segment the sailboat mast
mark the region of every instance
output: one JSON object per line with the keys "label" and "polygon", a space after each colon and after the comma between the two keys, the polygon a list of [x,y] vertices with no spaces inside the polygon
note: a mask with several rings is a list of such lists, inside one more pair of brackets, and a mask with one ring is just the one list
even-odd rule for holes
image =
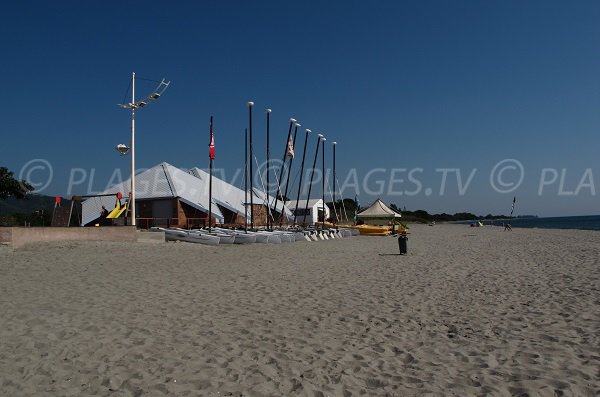
{"label": "sailboat mast", "polygon": [[244,185],[245,199],[244,204],[245,212],[244,221],[245,221],[244,225],[244,229],[247,234],[248,218],[248,162],[248,130],[246,127],[245,132],[245,157],[244,180]]}
{"label": "sailboat mast", "polygon": [[297,215],[300,195],[302,184],[304,166],[308,137],[308,133],[312,131],[310,129],[306,129],[305,142],[304,141],[303,155],[302,159],[301,166],[299,181],[299,185],[297,195],[297,199],[295,204],[294,219],[293,224],[294,222],[294,226],[296,225]]}
{"label": "sailboat mast", "polygon": [[270,117],[271,109],[266,109],[267,116],[266,139],[266,190],[267,214],[267,230],[271,230],[271,220],[270,199],[269,195],[270,185]]}
{"label": "sailboat mast", "polygon": [[[209,199],[208,228],[209,232],[211,231],[212,217],[212,184],[213,164],[213,160],[212,151],[209,151],[209,159],[210,157],[209,169],[210,176],[209,183]],[[209,148],[213,143],[213,117],[211,114],[210,119],[210,139]]]}
{"label": "sailboat mast", "polygon": [[337,142],[333,141],[335,142],[332,142],[333,150],[333,201],[333,208],[334,206],[335,215],[333,219],[333,223],[334,227],[335,227],[337,219],[337,211],[335,211],[336,199],[336,148]]}
{"label": "sailboat mast", "polygon": [[325,171],[325,149],[324,145],[325,145],[326,138],[322,137],[322,177],[323,175],[322,182],[322,217],[323,215],[322,222],[322,229],[324,229],[325,225]]}
{"label": "sailboat mast", "polygon": [[[288,143],[290,139],[291,135],[292,127],[296,120],[290,117],[290,124],[286,141],[285,146],[283,157],[281,162],[281,166],[279,175],[279,179],[277,181],[277,192],[274,207],[274,211],[277,212],[277,207],[279,196],[281,195],[280,184],[283,177],[283,173],[286,160]],[[282,218],[284,214],[282,207],[281,216]]]}
{"label": "sailboat mast", "polygon": [[252,129],[252,108],[254,104],[253,102],[248,102],[249,112],[249,149],[250,165],[249,169],[250,187],[250,221],[251,229],[255,228],[254,227],[253,204],[253,158]]}
{"label": "sailboat mast", "polygon": [[316,165],[318,154],[320,142],[323,137],[323,135],[322,134],[318,134],[318,139],[314,158],[313,165],[311,172],[311,177],[310,179],[308,195],[307,194],[305,209],[304,214],[304,218],[306,224],[306,217],[308,210],[309,201],[313,183],[314,173]]}
{"label": "sailboat mast", "polygon": [[[291,171],[292,169],[293,161],[294,157],[291,157],[289,164],[286,182],[284,196],[286,200],[287,198],[288,190]],[[295,125],[294,123],[295,127],[293,138],[292,147],[295,149],[296,140],[298,128],[298,127],[302,126],[300,124],[296,122]],[[280,226],[282,225],[283,221],[283,212],[282,215],[280,219]]]}

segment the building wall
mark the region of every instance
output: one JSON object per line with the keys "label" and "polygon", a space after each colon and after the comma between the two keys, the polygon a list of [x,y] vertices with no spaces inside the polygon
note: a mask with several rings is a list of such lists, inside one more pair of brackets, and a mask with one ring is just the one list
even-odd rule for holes
{"label": "building wall", "polygon": [[[254,226],[266,226],[267,222],[268,210],[266,206],[261,204],[254,204]],[[288,223],[287,217],[283,216],[283,219],[280,219],[280,213],[272,211],[271,214],[274,219],[273,223],[277,225],[280,224],[287,225]]]}
{"label": "building wall", "polygon": [[296,223],[299,224],[310,224],[314,223],[311,209],[309,206],[309,208],[305,210],[305,208],[299,208],[292,211],[293,215],[294,213],[296,217]]}
{"label": "building wall", "polygon": [[[186,228],[203,227],[208,226],[208,214],[195,208],[188,205],[176,199],[177,205],[177,209],[178,227]],[[216,218],[212,217],[211,225],[216,225]]]}
{"label": "building wall", "polygon": [[224,217],[224,224],[229,225],[231,225],[240,226],[245,224],[244,219],[244,214],[239,214],[228,209],[220,205],[218,205],[218,207],[223,215]]}
{"label": "building wall", "polygon": [[[297,210],[296,223],[301,224],[313,225],[316,223],[321,222],[322,218],[321,214],[322,214],[322,206],[317,204],[312,207],[308,207],[308,212],[305,217],[305,208],[300,208]],[[325,205],[325,216],[327,220],[330,216],[329,208]]]}
{"label": "building wall", "polygon": [[[179,227],[183,228],[192,227],[201,227],[208,226],[208,214],[197,209],[174,198],[170,199],[148,199],[136,200],[136,204],[138,221],[138,227],[144,229],[154,226],[167,227]],[[241,226],[244,225],[244,214],[238,214],[219,205],[216,205],[224,216],[224,224]],[[258,226],[266,225],[266,206],[259,204],[254,204],[255,225]],[[217,219],[212,217],[212,225],[217,225]]]}
{"label": "building wall", "polygon": [[[139,228],[145,229],[153,226],[166,227],[179,227],[183,228],[208,226],[208,215],[204,212],[197,209],[174,198],[167,199],[156,199],[136,200],[137,215],[138,219],[137,223]],[[216,220],[213,216],[211,224],[216,225]]]}
{"label": "building wall", "polygon": [[161,199],[140,199],[136,200],[136,223],[139,228],[146,229],[154,226],[165,227],[175,226],[177,222],[177,200],[173,198],[165,198]]}

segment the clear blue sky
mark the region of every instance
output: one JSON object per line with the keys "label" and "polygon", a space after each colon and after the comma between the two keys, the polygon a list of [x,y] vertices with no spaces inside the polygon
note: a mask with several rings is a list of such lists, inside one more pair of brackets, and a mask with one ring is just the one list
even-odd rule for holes
{"label": "clear blue sky", "polygon": [[[499,1],[380,1],[268,2],[264,1],[140,2],[27,2],[5,3],[0,28],[2,89],[0,126],[2,139],[1,163],[17,173],[32,159],[46,159],[53,167],[53,180],[43,193],[67,195],[71,168],[94,169],[93,190],[104,189],[116,167],[129,177],[129,157],[119,157],[113,147],[118,143],[129,143],[129,113],[114,105],[122,101],[132,71],[141,77],[173,81],[161,100],[136,113],[136,159],[138,167],[150,167],[164,160],[178,167],[208,166],[208,120],[212,113],[215,119],[217,166],[229,180],[243,164],[243,130],[247,125],[247,100],[255,101],[255,148],[259,162],[264,161],[265,107],[272,108],[272,153],[277,158],[283,150],[289,117],[295,117],[306,127],[338,142],[337,173],[346,197],[354,197],[353,168],[358,181],[358,197],[362,205],[378,197],[403,207],[439,212],[509,213],[513,196],[517,196],[517,214],[562,215],[598,214],[600,189],[600,50],[600,2]],[[495,191],[489,178],[494,165],[505,159],[516,159],[523,167],[523,181],[513,192],[508,184],[519,179],[518,170],[508,169],[499,176],[506,192]],[[150,93],[154,85],[142,80],[135,87],[139,95]],[[459,169],[463,185],[474,175],[461,196],[454,169]],[[79,194],[87,190],[89,179],[70,192]],[[29,174],[34,182],[45,179],[39,169]],[[308,158],[313,158],[315,137],[311,136]],[[408,171],[417,168],[412,175],[422,186],[408,181]],[[448,176],[444,193],[440,194],[443,173]],[[331,161],[331,146],[327,144],[326,161]],[[405,180],[390,184],[390,178]]]}

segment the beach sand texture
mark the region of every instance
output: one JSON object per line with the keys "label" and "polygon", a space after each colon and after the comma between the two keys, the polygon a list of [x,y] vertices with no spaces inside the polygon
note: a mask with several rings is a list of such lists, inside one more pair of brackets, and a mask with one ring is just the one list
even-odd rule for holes
{"label": "beach sand texture", "polygon": [[464,225],[412,226],[407,256],[398,256],[397,240],[391,237],[356,237],[338,240],[278,245],[222,246],[213,247],[181,243],[52,243],[15,250],[0,246],[0,396],[312,396],[537,396],[600,396],[600,236],[599,232],[520,229],[505,233],[500,227],[470,228]]}

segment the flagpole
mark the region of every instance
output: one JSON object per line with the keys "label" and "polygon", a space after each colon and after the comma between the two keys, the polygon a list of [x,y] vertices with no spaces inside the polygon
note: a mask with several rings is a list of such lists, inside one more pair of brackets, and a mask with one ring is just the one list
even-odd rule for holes
{"label": "flagpole", "polygon": [[322,182],[322,211],[323,215],[322,226],[322,230],[324,230],[325,226],[325,172],[325,144],[326,138],[322,137],[322,177],[323,175]]}
{"label": "flagpole", "polygon": [[[274,211],[277,212],[277,206],[279,197],[281,192],[280,188],[280,184],[282,177],[283,179],[283,174],[284,166],[286,161],[288,142],[290,141],[291,135],[292,127],[296,120],[292,118],[290,118],[290,124],[287,138],[285,146],[284,154],[282,159],[280,171],[279,178],[277,181],[277,190],[275,202],[274,207]],[[282,209],[281,216],[283,216],[283,207]]]}
{"label": "flagpole", "polygon": [[212,215],[212,184],[213,162],[214,154],[213,121],[213,117],[211,114],[210,119],[210,132],[209,155],[210,160],[209,171],[210,175],[209,184],[209,200],[208,229],[211,233]]}
{"label": "flagpole", "polygon": [[295,226],[296,224],[297,215],[299,202],[300,193],[301,191],[303,174],[304,166],[306,151],[308,137],[308,133],[312,131],[310,129],[306,129],[305,141],[304,143],[303,154],[300,173],[299,184],[297,195],[297,199],[295,204],[294,217],[293,225]]}
{"label": "flagpole", "polygon": [[254,229],[253,204],[253,146],[252,141],[253,143],[252,136],[252,108],[254,103],[250,101],[247,103],[249,110],[249,149],[250,165],[249,169],[250,185],[250,221],[251,229]]}
{"label": "flagpole", "polygon": [[270,117],[271,109],[266,109],[267,116],[266,143],[266,191],[267,213],[267,231],[272,229],[271,225],[270,196],[269,198],[270,182],[270,122]]}
{"label": "flagpole", "polygon": [[248,219],[248,186],[247,188],[248,182],[248,130],[246,127],[245,132],[245,159],[244,182],[245,199],[244,204],[245,212],[244,221],[245,219],[244,228],[245,232],[247,233]]}
{"label": "flagpole", "polygon": [[[287,198],[290,176],[292,168],[294,157],[291,157],[289,164],[287,176],[286,181],[284,197],[287,199]],[[298,127],[302,126],[300,124],[296,122],[295,124],[294,122],[295,128],[293,138],[292,149],[295,150],[295,148],[297,133]],[[280,219],[280,226],[282,225],[283,219],[283,212],[282,215]]]}
{"label": "flagpole", "polygon": [[318,139],[312,168],[308,194],[306,199],[306,203],[305,207],[304,216],[305,224],[306,222],[306,218],[308,210],[309,201],[312,188],[313,179],[314,175],[314,172],[316,165],[321,138],[323,138],[323,134],[318,134]]}

